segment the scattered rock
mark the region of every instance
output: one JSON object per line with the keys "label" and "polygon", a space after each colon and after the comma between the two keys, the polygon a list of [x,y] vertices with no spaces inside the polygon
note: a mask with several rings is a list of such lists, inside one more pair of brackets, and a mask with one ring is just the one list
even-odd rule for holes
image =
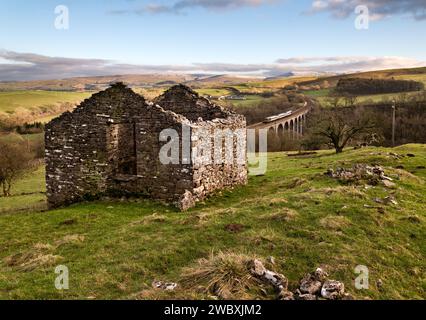
{"label": "scattered rock", "polygon": [[318,279],[316,280],[323,282],[321,281],[325,281],[328,276],[328,274],[321,268],[317,268],[314,274],[315,279]]}
{"label": "scattered rock", "polygon": [[397,188],[396,187],[397,185],[395,183],[388,180],[383,180],[382,182],[385,187],[391,189]]}
{"label": "scattered rock", "polygon": [[310,294],[306,294],[300,293],[302,292],[298,289],[297,288],[296,293],[297,300],[316,300],[318,299],[316,295]]}
{"label": "scattered rock", "polygon": [[394,197],[392,196],[388,196],[382,199],[380,198],[375,198],[373,199],[375,203],[381,204],[390,205],[388,204],[398,205],[398,203]]}
{"label": "scattered rock", "polygon": [[385,204],[389,204],[398,205],[398,203],[393,196],[388,196],[384,198],[383,201]]}
{"label": "scattered rock", "polygon": [[189,191],[187,190],[180,198],[177,204],[178,207],[181,211],[185,211],[189,209],[190,208],[195,206],[195,200],[193,194]]}
{"label": "scattered rock", "polygon": [[383,288],[383,281],[380,279],[379,278],[376,282],[376,285],[378,290],[382,290]]}
{"label": "scattered rock", "polygon": [[322,283],[319,281],[315,279],[315,277],[310,274],[308,274],[301,280],[300,287],[300,291],[304,294],[308,294],[312,295],[316,294],[320,291],[322,287]]}
{"label": "scattered rock", "polygon": [[295,293],[296,299],[301,300],[317,300],[322,298],[326,299],[335,300],[339,299],[348,298],[349,295],[345,295],[344,290],[344,284],[341,282],[327,279],[328,275],[323,269],[318,268],[312,273],[308,274],[301,280],[299,289],[297,289]]}
{"label": "scattered rock", "polygon": [[359,183],[362,181],[366,181],[370,185],[377,185],[381,181],[385,180],[392,181],[392,179],[386,176],[382,167],[375,165],[376,166],[371,166],[364,164],[356,164],[351,168],[347,169],[339,167],[336,170],[330,169],[324,174],[332,178],[337,179],[340,181],[348,184],[353,183]]}
{"label": "scattered rock", "polygon": [[256,277],[273,286],[273,288],[280,294],[278,295],[283,295],[283,292],[287,291],[288,282],[287,278],[283,275],[266,269],[260,260],[255,259],[248,262],[248,268],[251,274]]}
{"label": "scattered rock", "polygon": [[254,259],[255,260],[251,260],[248,264],[248,267],[251,274],[257,277],[261,277],[265,274],[266,270],[266,269],[260,260]]}
{"label": "scattered rock", "polygon": [[286,301],[295,300],[294,295],[292,292],[285,290],[284,290],[278,295],[278,299],[281,300]]}
{"label": "scattered rock", "polygon": [[378,208],[377,209],[380,214],[386,214],[386,212],[384,208],[380,207]]}
{"label": "scattered rock", "polygon": [[341,282],[333,280],[327,280],[323,285],[321,291],[321,296],[326,299],[333,300],[335,300],[343,298],[344,294],[344,284]]}
{"label": "scattered rock", "polygon": [[342,299],[343,300],[353,300],[355,299],[351,294],[347,293],[345,293]]}
{"label": "scattered rock", "polygon": [[267,262],[271,264],[271,265],[275,265],[275,258],[273,256],[269,256],[267,259]]}
{"label": "scattered rock", "polygon": [[170,282],[155,281],[152,283],[152,287],[155,289],[159,289],[167,291],[172,291],[176,289],[177,285],[176,283]]}

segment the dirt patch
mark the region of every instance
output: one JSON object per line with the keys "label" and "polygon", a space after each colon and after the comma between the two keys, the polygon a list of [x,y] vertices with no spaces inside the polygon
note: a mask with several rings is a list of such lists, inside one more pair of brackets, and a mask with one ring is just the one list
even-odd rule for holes
{"label": "dirt patch", "polygon": [[229,232],[234,233],[239,233],[245,230],[246,228],[247,227],[241,224],[227,224],[224,229]]}
{"label": "dirt patch", "polygon": [[59,226],[66,226],[73,225],[77,223],[77,220],[75,219],[67,219],[69,220],[65,220],[59,223]]}

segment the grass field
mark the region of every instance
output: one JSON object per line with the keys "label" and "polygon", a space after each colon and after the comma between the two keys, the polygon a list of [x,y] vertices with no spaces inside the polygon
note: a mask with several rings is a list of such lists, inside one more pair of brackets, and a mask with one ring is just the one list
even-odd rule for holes
{"label": "grass field", "polygon": [[45,182],[44,173],[44,169],[41,167],[34,172],[32,172],[27,174],[15,184],[12,190],[13,197],[6,198],[4,197],[0,197],[0,215],[5,213],[27,211],[46,209]]}
{"label": "grass field", "polygon": [[258,95],[245,95],[245,100],[228,100],[232,105],[237,106],[251,107],[257,104],[262,101],[265,102],[267,102],[269,98],[263,98],[262,96]]}
{"label": "grass field", "polygon": [[202,89],[196,89],[195,91],[201,95],[207,95],[219,97],[220,96],[226,96],[232,94],[230,90],[218,88],[204,88]]}
{"label": "grass field", "polygon": [[[383,94],[369,95],[357,96],[357,103],[378,103],[386,101],[392,101],[393,99],[398,100],[401,94],[402,93],[392,93],[388,94]],[[306,91],[303,93],[315,99],[325,107],[327,105],[327,101],[330,91],[328,88],[323,90],[310,91]],[[419,92],[408,92],[406,97],[414,96],[419,94]]]}
{"label": "grass field", "polygon": [[12,112],[21,107],[22,108],[30,109],[35,107],[44,106],[66,102],[76,103],[90,96],[92,94],[88,92],[68,92],[46,91],[13,91],[11,92],[0,92],[0,111],[7,112]]}
{"label": "grass field", "polygon": [[[0,198],[0,209],[16,210],[28,206],[29,213],[0,214],[0,299],[86,299],[213,298],[198,287],[181,287],[174,292],[168,293],[152,289],[151,283],[156,280],[180,282],[186,267],[196,266],[196,260],[219,252],[244,253],[264,259],[273,255],[277,261],[274,268],[288,277],[291,289],[295,288],[304,274],[322,265],[334,279],[343,281],[348,292],[360,299],[426,299],[425,259],[426,255],[426,206],[424,202],[426,173],[426,145],[408,145],[393,149],[371,148],[347,151],[339,156],[325,150],[316,156],[301,158],[288,157],[282,153],[270,154],[267,175],[259,177],[251,177],[249,185],[213,197],[186,213],[178,213],[175,209],[147,200],[132,202],[98,202],[77,204],[67,208],[45,212],[36,212],[30,208],[39,205],[43,196],[19,196],[8,199]],[[344,185],[322,174],[330,167],[342,166],[349,167],[354,163],[372,163],[384,166],[387,174],[400,176],[395,191],[378,186],[372,187]],[[16,186],[15,194],[43,192],[43,169],[27,177]],[[66,291],[57,291],[54,286],[55,276],[54,269],[57,264],[67,265],[70,273],[70,288]],[[358,265],[368,266],[370,273],[370,289],[361,291],[354,288],[354,268]],[[392,194],[399,204],[393,205],[378,205],[373,198],[383,198]],[[225,227],[230,224],[240,224],[240,230],[232,233]],[[415,157],[394,158],[388,152],[404,155],[411,152]],[[405,169],[394,169],[402,165]],[[379,278],[383,286],[378,286]]]}
{"label": "grass field", "polygon": [[29,91],[0,91],[0,119],[5,117],[15,123],[33,122],[37,121],[46,123],[66,110],[60,108],[61,104],[66,103],[77,104],[86,98],[90,97],[93,93],[89,92],[71,92],[49,91]]}

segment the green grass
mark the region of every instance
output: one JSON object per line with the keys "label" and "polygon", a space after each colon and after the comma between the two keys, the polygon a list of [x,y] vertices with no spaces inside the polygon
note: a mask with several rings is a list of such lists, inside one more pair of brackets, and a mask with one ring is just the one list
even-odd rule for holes
{"label": "green grass", "polygon": [[195,91],[200,94],[203,95],[208,95],[216,97],[222,96],[226,96],[231,94],[231,91],[230,91],[226,89],[207,88],[206,88],[202,88],[204,89],[196,89]]}
{"label": "green grass", "polygon": [[90,96],[92,93],[84,92],[68,92],[46,91],[13,91],[9,92],[0,92],[0,111],[7,112],[14,112],[17,108],[21,108],[30,109],[36,107],[49,105],[61,103],[66,102],[72,102],[70,103],[78,102]]}
{"label": "green grass", "polygon": [[[388,299],[426,299],[425,261],[426,249],[426,206],[424,202],[426,170],[418,167],[426,165],[426,145],[408,145],[393,149],[375,148],[351,150],[337,156],[330,151],[320,152],[317,156],[301,158],[288,157],[282,153],[270,154],[267,175],[259,177],[251,177],[249,185],[217,195],[186,213],[180,213],[172,208],[146,200],[130,203],[118,202],[99,202],[78,204],[54,211],[7,214],[0,215],[0,299],[119,299],[156,297],[151,288],[152,280],[179,281],[184,267],[193,266],[197,259],[207,257],[212,252],[227,251],[264,257],[274,256],[277,262],[276,269],[290,279],[290,288],[294,290],[303,275],[319,266],[324,266],[333,278],[344,282],[348,291],[357,298]],[[382,187],[346,186],[322,174],[330,167],[349,166],[358,162],[379,164],[385,167],[387,175],[400,174],[397,190],[387,190]],[[5,264],[5,258],[20,253],[33,253],[43,249],[57,260],[28,272]],[[54,286],[55,277],[54,268],[58,264],[67,265],[70,273],[70,290],[58,292]],[[370,270],[370,289],[361,291],[354,289],[354,267],[365,264]],[[37,174],[22,180],[17,190],[42,190],[42,169]],[[363,205],[375,206],[374,197],[384,197],[393,193],[399,205],[384,206],[384,214]],[[171,298],[209,298],[203,294],[185,290],[160,296]],[[230,233],[224,227],[232,222],[246,226],[240,233]],[[401,154],[414,153],[415,157],[407,157],[397,160],[388,155],[389,151]],[[380,278],[384,283],[380,291],[376,283]],[[65,241],[71,235],[82,241]],[[17,203],[31,203],[32,199],[24,200],[18,199]],[[397,171],[394,167],[403,165],[405,170]]]}
{"label": "green grass", "polygon": [[259,95],[245,95],[246,100],[228,100],[228,102],[229,102],[235,106],[239,106],[250,107],[256,106],[258,103],[262,102],[267,103],[268,99],[269,100],[273,98],[265,98]]}
{"label": "green grass", "polygon": [[303,93],[308,96],[311,97],[315,98],[320,97],[325,97],[329,95],[330,91],[330,89],[323,89],[319,90],[314,90],[304,91]]}
{"label": "green grass", "polygon": [[421,82],[425,84],[426,87],[426,73],[422,73],[424,74],[417,74],[403,75],[395,76],[394,78],[398,80],[411,80]]}
{"label": "green grass", "polygon": [[38,210],[47,208],[46,207],[44,168],[41,167],[34,172],[28,173],[13,186],[12,191],[13,197],[0,197],[0,215],[5,213]]}
{"label": "green grass", "polygon": [[[390,101],[394,99],[398,100],[401,94],[402,93],[392,93],[388,94],[383,94],[369,95],[357,96],[357,104],[368,103],[379,103],[385,101]],[[303,93],[311,97],[316,99],[320,103],[325,106],[327,105],[327,101],[330,90],[328,88],[323,90],[307,91]],[[407,97],[414,96],[419,94],[419,92],[407,92]]]}

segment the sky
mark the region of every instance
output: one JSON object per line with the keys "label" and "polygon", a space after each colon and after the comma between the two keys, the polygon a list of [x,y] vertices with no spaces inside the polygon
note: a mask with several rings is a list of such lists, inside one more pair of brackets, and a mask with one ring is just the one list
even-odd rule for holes
{"label": "sky", "polygon": [[[265,77],[276,76],[290,72],[301,73],[339,73],[392,68],[426,66],[426,0],[166,0],[7,0],[0,0],[0,81],[52,79],[82,76],[146,73],[202,73],[219,74],[224,73]],[[60,5],[65,7],[68,12],[68,28],[64,22],[64,10],[54,11]],[[365,23],[365,7],[368,11],[369,24],[367,29]]]}

